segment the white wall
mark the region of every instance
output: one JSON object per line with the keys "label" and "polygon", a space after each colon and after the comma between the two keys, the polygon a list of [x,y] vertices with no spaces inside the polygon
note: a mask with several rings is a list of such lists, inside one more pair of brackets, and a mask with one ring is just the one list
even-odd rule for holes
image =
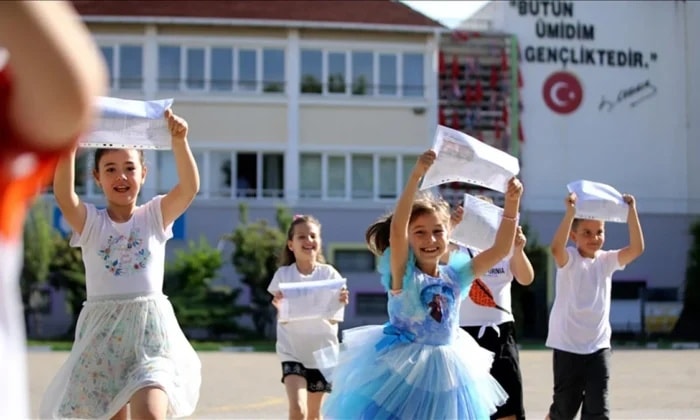
{"label": "white wall", "polygon": [[[588,179],[608,183],[622,191],[635,194],[638,199],[640,211],[648,213],[685,213],[700,208],[700,178],[688,169],[700,163],[698,122],[692,122],[699,104],[698,83],[686,76],[698,74],[700,57],[686,41],[700,39],[700,5],[692,2],[664,1],[635,2],[631,1],[597,2],[516,1],[505,3],[501,27],[494,28],[516,34],[520,43],[523,85],[522,94],[522,121],[525,140],[523,147],[523,178],[526,184],[525,208],[535,211],[561,210],[567,182],[578,179]],[[567,114],[556,113],[546,105],[545,96],[549,95],[565,105],[572,92],[566,84],[555,85],[545,94],[545,82],[554,72],[567,71],[581,84],[582,99],[578,108]],[[561,30],[564,25],[577,29],[589,28],[588,39],[561,37],[538,33],[543,24],[552,25],[554,30]],[[584,49],[584,59],[551,62],[547,48],[566,51],[569,56],[579,57]],[[553,16],[564,9],[571,12],[570,16]],[[689,13],[687,34],[684,14],[687,7]],[[629,64],[636,53],[641,60]],[[613,103],[601,106],[604,97]],[[625,56],[627,63],[620,62],[618,56]],[[693,60],[686,66],[686,58]]]}

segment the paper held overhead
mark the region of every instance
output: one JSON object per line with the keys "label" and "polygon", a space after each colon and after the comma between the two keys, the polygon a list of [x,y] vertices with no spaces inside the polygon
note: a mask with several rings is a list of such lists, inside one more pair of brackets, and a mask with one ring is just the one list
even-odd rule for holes
{"label": "paper held overhead", "polygon": [[629,206],[624,201],[621,193],[611,186],[606,184],[585,180],[581,180],[568,183],[567,188],[570,193],[574,193],[577,195],[575,217],[585,219],[596,219],[611,222],[626,223]]}
{"label": "paper held overhead", "polygon": [[495,242],[497,232],[500,225],[503,213],[503,209],[491,203],[473,196],[465,193],[463,206],[464,210],[464,215],[462,221],[456,226],[451,234],[450,240],[456,244],[466,247],[480,250],[484,250],[492,247]]}
{"label": "paper held overhead", "polygon": [[148,149],[171,149],[171,137],[167,122],[164,117],[165,111],[173,105],[173,99],[168,99],[148,101],[131,100],[108,97],[99,97],[97,102],[98,114],[94,121],[92,129],[79,143],[79,147],[90,148],[125,148]]}
{"label": "paper held overhead", "polygon": [[340,302],[340,293],[347,283],[347,279],[331,279],[326,280],[280,283],[280,288],[283,298],[280,302],[279,313],[279,320],[283,322],[306,319],[327,319],[342,322],[344,318],[344,304]]}
{"label": "paper held overhead", "polygon": [[504,193],[507,189],[508,181],[519,173],[519,166],[518,159],[477,139],[458,131],[438,124],[432,149],[437,153],[437,159],[425,174],[420,189],[425,189],[451,182],[462,182],[476,185]]}

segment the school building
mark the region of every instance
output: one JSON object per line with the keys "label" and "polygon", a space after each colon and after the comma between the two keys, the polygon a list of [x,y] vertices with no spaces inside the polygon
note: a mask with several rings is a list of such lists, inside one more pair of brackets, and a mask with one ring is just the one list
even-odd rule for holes
{"label": "school building", "polygon": [[[621,2],[602,6],[595,2],[492,2],[454,32],[397,1],[312,1],[183,1],[174,3],[138,1],[72,1],[98,42],[110,69],[111,96],[146,100],[175,98],[174,110],[190,122],[189,139],[200,169],[201,191],[197,200],[177,224],[169,253],[204,234],[213,245],[237,226],[239,203],[247,202],[251,218],[273,220],[278,205],[285,205],[294,213],[311,213],[322,221],[326,257],[348,278],[352,295],[344,327],[384,321],[386,297],[379,286],[374,257],[364,246],[364,231],[378,216],[391,209],[418,155],[431,146],[436,122],[457,128],[521,158],[522,178],[526,188],[522,213],[541,243],[547,244],[561,217],[566,182],[582,178],[605,182],[636,195],[647,242],[647,253],[615,279],[645,282],[647,287],[677,289],[683,284],[690,220],[700,212],[700,180],[691,169],[700,162],[699,128],[691,113],[700,103],[700,86],[691,76],[700,70],[699,54],[689,46],[698,38],[698,6],[692,2]],[[148,152],[149,178],[143,190],[144,199],[167,191],[177,179],[170,152]],[[90,177],[91,160],[88,153],[78,164],[78,189],[88,201],[102,200]],[[626,227],[609,225],[607,246],[614,247],[626,241]],[[462,185],[448,185],[441,189],[452,200],[465,193]],[[547,308],[547,275],[538,277],[542,300],[537,305]],[[221,273],[226,281],[235,282],[235,273],[230,266]],[[59,214],[54,225],[62,228]]]}

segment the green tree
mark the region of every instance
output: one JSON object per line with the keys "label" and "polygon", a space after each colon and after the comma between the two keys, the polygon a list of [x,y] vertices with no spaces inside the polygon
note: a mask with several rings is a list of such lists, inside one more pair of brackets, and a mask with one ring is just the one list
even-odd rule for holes
{"label": "green tree", "polygon": [[65,302],[68,311],[72,317],[71,328],[66,332],[66,336],[72,336],[75,330],[76,323],[86,297],[85,274],[81,249],[70,246],[69,237],[65,237],[55,231],[52,239],[56,251],[50,265],[50,284],[55,288],[64,291],[65,295]]}
{"label": "green tree", "polygon": [[23,264],[21,272],[20,284],[22,300],[24,305],[25,321],[27,325],[28,334],[32,336],[40,328],[38,315],[48,309],[49,302],[45,299],[41,290],[48,282],[50,271],[50,265],[56,252],[53,239],[54,230],[50,223],[48,215],[49,209],[45,202],[39,200],[34,205],[26,218],[23,239]]}
{"label": "green tree", "polygon": [[177,250],[174,260],[166,266],[164,292],[169,298],[172,303],[179,322],[184,330],[205,330],[208,336],[220,339],[227,334],[235,336],[248,333],[245,329],[240,327],[236,321],[239,316],[246,312],[246,308],[236,305],[242,289],[223,286],[213,287],[212,284],[223,264],[221,253],[217,249],[212,247],[203,238],[197,243],[190,241],[186,250]]}
{"label": "green tree", "polygon": [[528,286],[523,286],[513,280],[511,288],[512,306],[518,336],[534,337],[545,336],[548,313],[546,301],[548,252],[546,247],[540,244],[536,235],[526,222],[522,227],[527,240],[525,252],[532,265],[535,275],[533,283]]}
{"label": "green tree", "polygon": [[691,224],[690,229],[690,233],[692,237],[692,243],[688,253],[688,261],[687,265],[683,301],[683,308],[676,324],[672,332],[672,336],[678,339],[691,340],[700,340],[700,328],[697,327],[700,323],[700,219]]}
{"label": "green tree", "polygon": [[270,335],[270,331],[275,319],[275,314],[267,288],[278,267],[278,257],[286,242],[286,232],[293,218],[285,208],[278,207],[276,216],[277,222],[277,227],[270,226],[266,220],[258,220],[254,222],[248,222],[248,207],[243,203],[239,207],[239,224],[232,234],[225,237],[225,239],[231,241],[235,247],[232,256],[232,262],[243,283],[249,288],[251,300],[251,315],[257,333],[261,336],[266,337]]}

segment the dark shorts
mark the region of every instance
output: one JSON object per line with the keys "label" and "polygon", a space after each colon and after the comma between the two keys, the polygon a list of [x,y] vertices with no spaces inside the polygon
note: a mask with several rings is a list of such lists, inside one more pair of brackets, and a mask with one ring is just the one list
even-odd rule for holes
{"label": "dark shorts", "polygon": [[570,420],[574,418],[581,407],[581,420],[608,420],[610,413],[609,406],[608,387],[611,351],[606,348],[591,354],[577,354],[553,349],[553,375],[554,385],[553,402],[549,410],[550,420]]}
{"label": "dark shorts", "polygon": [[491,419],[514,416],[519,420],[525,420],[525,413],[523,399],[523,389],[521,372],[519,362],[519,353],[515,337],[514,322],[507,322],[499,325],[500,335],[491,327],[487,327],[482,337],[478,339],[478,334],[481,327],[462,327],[462,329],[471,335],[478,343],[482,347],[494,353],[494,360],[491,370],[491,374],[498,382],[508,395],[507,401],[492,415]]}
{"label": "dark shorts", "polygon": [[286,362],[282,362],[282,383],[284,383],[286,377],[292,375],[300,376],[306,379],[307,383],[307,392],[321,392],[330,393],[332,390],[332,386],[318,369],[308,369],[302,364],[298,362],[284,361]]}

